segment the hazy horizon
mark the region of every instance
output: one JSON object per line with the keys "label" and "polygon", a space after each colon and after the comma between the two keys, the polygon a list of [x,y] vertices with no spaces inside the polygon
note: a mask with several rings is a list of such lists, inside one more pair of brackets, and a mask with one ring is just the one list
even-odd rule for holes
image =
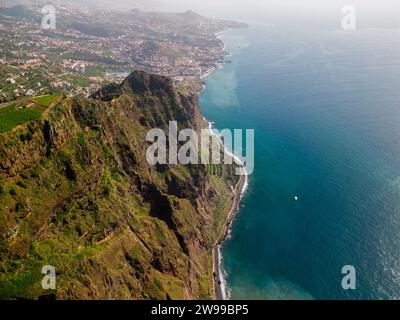
{"label": "hazy horizon", "polygon": [[327,0],[322,2],[318,0],[248,0],[246,1],[240,0],[156,0],[164,5],[164,10],[177,11],[193,10],[209,17],[242,20],[246,22],[267,22],[275,23],[282,20],[286,23],[301,21],[301,24],[311,25],[320,24],[326,25],[332,27],[339,26],[342,6],[349,5],[356,7],[360,27],[374,28],[375,27],[400,27],[399,19],[400,15],[400,8],[395,0],[383,0],[378,2],[375,0]]}
{"label": "hazy horizon", "polygon": [[322,3],[318,0],[249,0],[245,1],[241,0],[75,0],[71,1],[59,0],[52,0],[47,2],[77,3],[90,6],[94,5],[103,7],[113,9],[126,10],[136,8],[147,11],[180,12],[191,10],[208,17],[239,20],[244,22],[257,23],[261,22],[274,24],[279,23],[313,27],[320,26],[335,28],[340,26],[341,12],[343,6],[350,5],[356,8],[358,24],[359,28],[374,28],[381,27],[400,28],[400,8],[395,0],[384,0],[377,2],[373,0],[327,0]]}
{"label": "hazy horizon", "polygon": [[[317,0],[249,0],[245,1],[241,0],[134,0],[52,0],[48,1],[40,0],[19,0],[14,3],[21,2],[55,4],[79,4],[91,7],[99,7],[112,10],[128,10],[136,8],[146,11],[173,12],[182,12],[191,10],[210,18],[231,19],[251,23],[277,24],[289,26],[314,28],[319,27],[333,29],[340,28],[341,19],[343,15],[341,11],[344,5],[350,5],[355,7],[357,15],[357,28],[400,28],[400,8],[394,0],[383,0],[378,3],[374,0],[327,0],[322,2]],[[12,3],[13,1],[2,0],[0,3]]]}

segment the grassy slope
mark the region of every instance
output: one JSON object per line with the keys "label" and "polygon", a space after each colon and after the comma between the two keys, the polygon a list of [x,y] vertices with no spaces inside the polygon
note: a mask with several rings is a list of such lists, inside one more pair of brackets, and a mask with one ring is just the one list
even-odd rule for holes
{"label": "grassy slope", "polygon": [[53,94],[49,94],[47,95],[39,96],[32,99],[32,100],[36,102],[40,105],[47,106],[47,107],[51,105],[52,103],[56,101],[56,99],[60,97],[60,95]]}
{"label": "grassy slope", "polygon": [[17,126],[29,121],[37,119],[42,115],[43,110],[35,107],[28,108],[24,108],[20,109],[16,104],[11,104],[7,106],[0,109],[0,133],[7,132],[11,130]]}
{"label": "grassy slope", "polygon": [[39,119],[46,108],[56,101],[62,95],[44,95],[42,96],[34,97],[32,100],[28,99],[21,99],[5,106],[0,107],[0,133],[4,133],[10,131],[19,125],[21,125],[30,121]]}
{"label": "grassy slope", "polygon": [[[41,266],[48,264],[55,265],[57,273],[57,289],[54,293],[60,299],[80,298],[87,299],[161,299],[212,298],[212,269],[211,248],[222,227],[231,203],[231,193],[226,180],[227,173],[218,168],[211,169],[217,174],[207,179],[207,168],[170,167],[157,173],[144,159],[146,143],[142,143],[148,128],[142,125],[141,118],[161,120],[174,112],[167,98],[150,100],[147,95],[142,98],[122,97],[109,104],[87,100],[64,100],[50,107],[46,114],[47,123],[39,120],[0,136],[0,156],[6,170],[0,171],[0,224],[0,298],[34,298],[50,293],[41,289]],[[30,143],[22,142],[19,137],[29,131],[33,135]],[[146,109],[136,108],[145,101],[151,104]],[[46,137],[43,133],[50,124],[51,137]],[[13,156],[26,159],[23,163],[11,160]]]}

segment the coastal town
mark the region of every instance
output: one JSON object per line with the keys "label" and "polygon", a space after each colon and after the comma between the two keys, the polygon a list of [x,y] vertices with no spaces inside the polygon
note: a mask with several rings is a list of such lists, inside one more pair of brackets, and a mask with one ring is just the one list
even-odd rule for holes
{"label": "coastal town", "polygon": [[139,69],[152,73],[172,77],[176,85],[192,90],[198,91],[202,87],[201,77],[214,70],[224,59],[224,49],[222,41],[216,36],[217,32],[244,26],[236,22],[208,19],[190,11],[183,13],[147,13],[136,9],[125,13],[62,5],[56,8],[57,24],[55,29],[44,29],[41,23],[43,17],[40,6],[26,6],[18,5],[14,3],[0,8],[0,40],[2,44],[0,51],[0,102],[12,101],[21,96],[33,96],[50,93],[88,96],[107,83],[120,81],[134,70]]}
{"label": "coastal town", "polygon": [[[6,1],[7,5],[0,4],[0,105],[0,133],[4,139],[0,145],[3,159],[9,155],[8,150],[14,150],[11,144],[3,141],[13,141],[8,135],[18,134],[16,141],[22,145],[34,145],[35,134],[47,132],[47,121],[37,121],[38,125],[44,125],[43,129],[30,125],[39,119],[49,119],[49,114],[65,101],[74,101],[74,107],[85,111],[90,103],[101,100],[114,108],[117,117],[109,136],[126,138],[122,128],[130,128],[132,136],[139,135],[134,141],[141,141],[143,137],[136,127],[141,126],[147,129],[147,123],[158,116],[144,114],[136,124],[133,114],[127,117],[124,113],[117,111],[119,107],[142,112],[136,104],[126,107],[125,103],[114,98],[119,90],[130,90],[146,85],[148,81],[155,85],[141,97],[145,106],[152,106],[151,101],[159,101],[156,106],[165,117],[162,121],[171,120],[171,112],[181,116],[184,108],[188,109],[184,115],[189,123],[205,124],[201,117],[197,99],[190,99],[204,87],[203,78],[217,69],[221,64],[229,62],[219,33],[234,28],[240,28],[246,25],[235,22],[205,18],[191,11],[180,13],[148,13],[136,9],[126,12],[106,11],[102,9],[70,6],[63,5],[56,8],[57,22],[55,29],[43,27],[43,13],[40,5],[22,5]],[[211,227],[198,223],[199,228],[206,228],[213,240],[192,252],[177,245],[177,250],[186,260],[195,256],[196,262],[207,267],[189,275],[202,285],[193,291],[175,275],[166,281],[174,293],[170,296],[180,298],[203,297],[225,299],[220,263],[220,244],[225,241],[247,183],[247,176],[243,165],[241,177],[232,176],[235,167],[243,164],[237,163],[227,169],[220,164],[206,166],[199,177],[212,176],[209,195],[211,207],[201,212],[216,211],[216,221]],[[80,241],[90,240],[91,245],[103,245],[116,240],[115,235],[122,230],[122,222],[110,221],[103,219],[105,225],[98,230],[79,232]],[[82,151],[92,142],[98,147],[97,136],[107,125],[95,123],[87,126],[68,144]],[[182,200],[171,191],[171,196],[176,198],[177,213],[182,207],[189,218],[193,213],[193,221],[199,217],[197,207],[193,206],[196,196]],[[130,290],[131,298],[170,298],[169,293],[163,297],[164,288],[148,294],[146,284],[139,296],[135,296],[140,290]],[[18,196],[16,187],[26,188],[24,182],[17,183],[17,187],[4,185],[13,181],[0,179],[0,199],[7,189],[11,197]],[[77,178],[77,173],[68,159],[64,159],[62,173],[72,184]],[[162,278],[170,272],[160,272],[156,266],[157,274],[142,273],[150,279]],[[196,173],[198,166],[194,173],[182,169],[183,174],[194,175],[196,183],[209,183],[207,179],[200,181]],[[114,152],[104,144],[99,150],[99,154]],[[183,101],[169,102],[170,97],[180,95]],[[166,181],[173,184],[182,175],[178,172],[176,177]],[[139,202],[129,210],[130,214],[142,206]],[[143,145],[131,142],[138,153],[145,154],[138,149]],[[184,238],[178,233],[172,236],[173,241]],[[98,107],[94,111],[100,116],[105,109]],[[140,96],[128,93],[126,97],[135,99]],[[106,194],[110,192],[112,183],[108,181]],[[126,209],[106,211],[118,214]],[[133,153],[124,154],[131,162]],[[104,194],[98,197],[100,202],[108,196]],[[219,223],[221,227],[221,233],[214,230]],[[27,133],[18,133],[25,125]],[[159,75],[171,78],[175,87],[171,86],[170,80]],[[7,272],[19,272],[11,267]],[[90,236],[89,232],[97,232],[95,237]],[[60,119],[60,128],[66,124]],[[166,239],[162,230],[162,243]],[[137,234],[133,230],[126,228],[130,233]],[[151,216],[151,223],[158,221]],[[113,130],[122,124],[121,130]],[[18,210],[26,210],[17,204]],[[7,212],[10,207],[2,205]],[[152,238],[157,238],[158,234],[152,234]],[[54,155],[45,154],[49,159]],[[63,227],[70,224],[62,222]],[[111,99],[107,101],[109,92]],[[116,145],[124,145],[122,141]]]}

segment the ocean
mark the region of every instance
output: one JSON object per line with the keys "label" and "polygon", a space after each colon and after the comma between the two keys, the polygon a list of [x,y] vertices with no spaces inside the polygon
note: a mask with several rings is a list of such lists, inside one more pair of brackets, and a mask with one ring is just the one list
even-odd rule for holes
{"label": "ocean", "polygon": [[[224,33],[223,40],[230,55],[223,67],[205,79],[207,89],[200,95],[202,112],[217,128],[255,129],[255,169],[249,180],[249,186],[229,239],[222,248],[223,262],[228,297],[232,299],[397,299],[400,295],[400,31],[392,29],[361,29],[356,31],[287,29],[260,24]],[[342,267],[352,265],[356,270],[356,290],[343,290],[341,283],[343,278]]]}

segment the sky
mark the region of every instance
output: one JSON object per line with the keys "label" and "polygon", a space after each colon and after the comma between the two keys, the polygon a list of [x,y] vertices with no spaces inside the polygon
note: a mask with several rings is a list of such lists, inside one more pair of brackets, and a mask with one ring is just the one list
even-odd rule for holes
{"label": "sky", "polygon": [[156,0],[170,10],[177,11],[183,11],[190,9],[211,17],[226,18],[230,18],[249,21],[254,20],[262,21],[267,19],[274,20],[281,18],[294,19],[302,18],[311,20],[336,19],[338,13],[344,5],[353,5],[361,19],[361,23],[371,27],[379,25],[385,25],[395,27],[400,27],[400,4],[399,0]]}
{"label": "sky", "polygon": [[[208,17],[230,19],[251,23],[282,24],[313,28],[317,26],[331,28],[340,28],[342,14],[341,10],[344,5],[354,5],[357,15],[357,28],[393,28],[400,29],[400,0],[46,0],[46,2],[59,2],[102,5],[111,9],[127,9],[136,7],[149,11],[183,11],[192,10]],[[33,2],[45,0],[29,0]]]}

